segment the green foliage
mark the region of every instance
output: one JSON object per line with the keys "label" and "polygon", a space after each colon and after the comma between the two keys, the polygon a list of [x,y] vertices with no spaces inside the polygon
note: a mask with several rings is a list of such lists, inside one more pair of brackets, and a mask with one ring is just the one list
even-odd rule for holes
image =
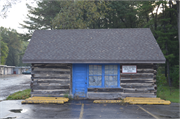
{"label": "green foliage", "polygon": [[[174,76],[172,74],[173,70],[172,72],[174,66],[179,65],[179,47],[177,21],[177,15],[176,17],[177,8],[176,3],[171,1],[158,1],[152,2],[154,1],[148,2],[146,1],[141,4],[139,9],[140,9],[140,13],[143,13],[141,17],[143,17],[147,19],[146,23],[144,18],[144,23],[145,23],[144,27],[150,27],[161,49],[166,59],[165,70],[165,77],[167,77],[167,80],[169,83],[170,86],[172,84],[171,80]],[[150,11],[146,11],[146,9],[143,9],[146,6],[150,6],[148,7],[152,8]],[[157,12],[161,7],[162,12],[158,14]],[[155,12],[153,12],[153,10],[154,8]]]}
{"label": "green foliage", "polygon": [[171,87],[171,90],[170,87],[166,86],[168,85],[164,85],[161,87],[163,90],[157,92],[157,97],[162,98],[160,99],[168,100],[174,103],[180,103],[179,96],[179,88]]}
{"label": "green foliage", "polygon": [[107,7],[105,8],[109,8],[106,11],[105,22],[106,20],[105,25],[106,27],[104,28],[136,28],[137,26],[138,19],[137,14],[137,9],[134,7],[138,5],[138,2],[130,1],[132,2],[124,1],[110,1],[106,3]]}
{"label": "green foliage", "polygon": [[60,1],[50,0],[39,0],[41,1],[37,1],[37,7],[33,7],[27,4],[27,8],[30,10],[28,10],[29,14],[27,14],[27,16],[28,20],[25,20],[24,23],[20,24],[23,28],[25,28],[29,30],[29,33],[25,34],[21,34],[21,35],[25,40],[29,40],[30,39],[32,34],[35,31],[33,30],[48,29],[53,29],[52,24],[52,19],[54,19],[54,18],[59,12],[61,8],[60,3]]}
{"label": "green foliage", "polygon": [[164,67],[158,67],[156,79],[157,87],[157,92],[160,92],[164,90],[164,87],[163,86],[167,84],[167,81],[164,73],[165,71]]}
{"label": "green foliage", "polygon": [[173,86],[177,87],[178,89],[179,85],[179,65],[175,65],[174,68],[173,66],[170,74],[170,77],[172,77],[172,82]]}
{"label": "green foliage", "polygon": [[23,28],[25,28],[29,29],[29,34],[23,34],[21,35],[25,37],[23,38],[29,39],[32,34],[33,31],[37,29],[62,29],[93,28],[128,28],[137,27],[137,11],[135,7],[133,7],[138,5],[138,2],[134,2],[114,1],[102,1],[104,0],[96,1],[84,1],[86,0],[80,1],[50,1],[42,0],[37,3],[38,7],[34,7],[27,5],[29,9],[29,13],[27,16],[29,20],[24,21],[24,24],[21,24]]}
{"label": "green foliage", "polygon": [[96,5],[95,2],[91,1],[75,1],[77,2],[71,1],[61,1],[60,4],[62,6],[60,11],[57,15],[53,20],[52,22],[53,26],[53,28],[58,29],[76,29],[81,28],[79,29],[88,28],[90,24],[95,21],[101,17],[103,17],[98,10],[98,5],[99,5],[103,4],[98,2]]}
{"label": "green foliage", "polygon": [[13,100],[26,99],[30,97],[30,94],[31,90],[29,89],[25,89],[27,90],[19,91],[18,92],[11,94],[13,95],[9,95],[6,99],[7,100]]}
{"label": "green foliage", "polygon": [[22,62],[22,56],[20,54],[25,51],[25,48],[24,47],[26,46],[24,42],[28,42],[27,41],[23,41],[22,39],[16,31],[16,30],[8,28],[0,27],[0,36],[2,37],[1,44],[2,45],[1,48],[2,58],[1,56],[2,62],[0,62],[7,65],[16,66],[23,65]]}
{"label": "green foliage", "polygon": [[167,84],[168,86],[167,80],[164,73],[165,73],[165,68],[163,67],[159,67],[157,71],[157,96],[161,98],[166,100],[170,100],[172,102],[177,102],[175,103],[179,102],[179,86],[178,88],[179,84],[179,67],[178,65],[172,68],[174,69],[170,71],[174,71],[170,74],[172,78],[173,76],[173,86],[175,87],[168,87]]}
{"label": "green foliage", "polygon": [[9,49],[7,45],[7,43],[6,43],[1,40],[0,41],[1,45],[0,43],[1,47],[1,62],[0,63],[4,65],[6,61],[7,56],[8,58]]}

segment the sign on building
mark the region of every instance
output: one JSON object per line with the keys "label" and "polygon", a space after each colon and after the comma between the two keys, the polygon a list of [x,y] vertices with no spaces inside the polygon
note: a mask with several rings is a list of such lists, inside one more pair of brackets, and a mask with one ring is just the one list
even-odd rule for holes
{"label": "sign on building", "polygon": [[123,65],[122,68],[122,73],[137,73],[137,69],[136,65]]}

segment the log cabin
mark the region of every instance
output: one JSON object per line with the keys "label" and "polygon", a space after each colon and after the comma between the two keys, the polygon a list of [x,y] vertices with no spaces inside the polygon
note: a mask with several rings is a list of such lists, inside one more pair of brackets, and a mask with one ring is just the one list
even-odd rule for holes
{"label": "log cabin", "polygon": [[126,28],[122,29],[88,29],[54,30],[36,30],[33,34],[29,44],[22,59],[24,63],[30,63],[31,65],[31,96],[51,96],[60,97],[67,94],[77,99],[81,98],[86,99],[118,99],[128,97],[156,97],[156,80],[157,64],[165,63],[165,58],[150,29],[148,28]]}

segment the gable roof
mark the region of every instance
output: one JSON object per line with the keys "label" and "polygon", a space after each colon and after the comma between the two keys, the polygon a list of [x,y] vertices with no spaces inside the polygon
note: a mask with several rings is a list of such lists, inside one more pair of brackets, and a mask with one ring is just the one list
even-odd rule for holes
{"label": "gable roof", "polygon": [[88,29],[54,30],[37,30],[34,32],[30,42],[25,52],[23,59],[23,63],[165,63],[165,59],[163,54],[160,49],[150,29],[148,28],[126,28],[124,29]]}

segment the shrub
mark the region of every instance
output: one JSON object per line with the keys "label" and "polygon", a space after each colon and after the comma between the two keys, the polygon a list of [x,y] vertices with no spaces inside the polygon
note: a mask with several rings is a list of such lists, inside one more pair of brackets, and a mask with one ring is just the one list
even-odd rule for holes
{"label": "shrub", "polygon": [[65,96],[63,97],[68,98],[68,94],[67,93],[63,95]]}
{"label": "shrub", "polygon": [[158,93],[164,90],[164,87],[163,86],[167,84],[167,81],[164,73],[163,73],[165,69],[162,67],[158,67],[156,79],[157,87],[157,93]]}
{"label": "shrub", "polygon": [[179,65],[174,65],[176,66],[172,67],[170,75],[171,79],[172,79],[172,83],[174,87],[179,87]]}

